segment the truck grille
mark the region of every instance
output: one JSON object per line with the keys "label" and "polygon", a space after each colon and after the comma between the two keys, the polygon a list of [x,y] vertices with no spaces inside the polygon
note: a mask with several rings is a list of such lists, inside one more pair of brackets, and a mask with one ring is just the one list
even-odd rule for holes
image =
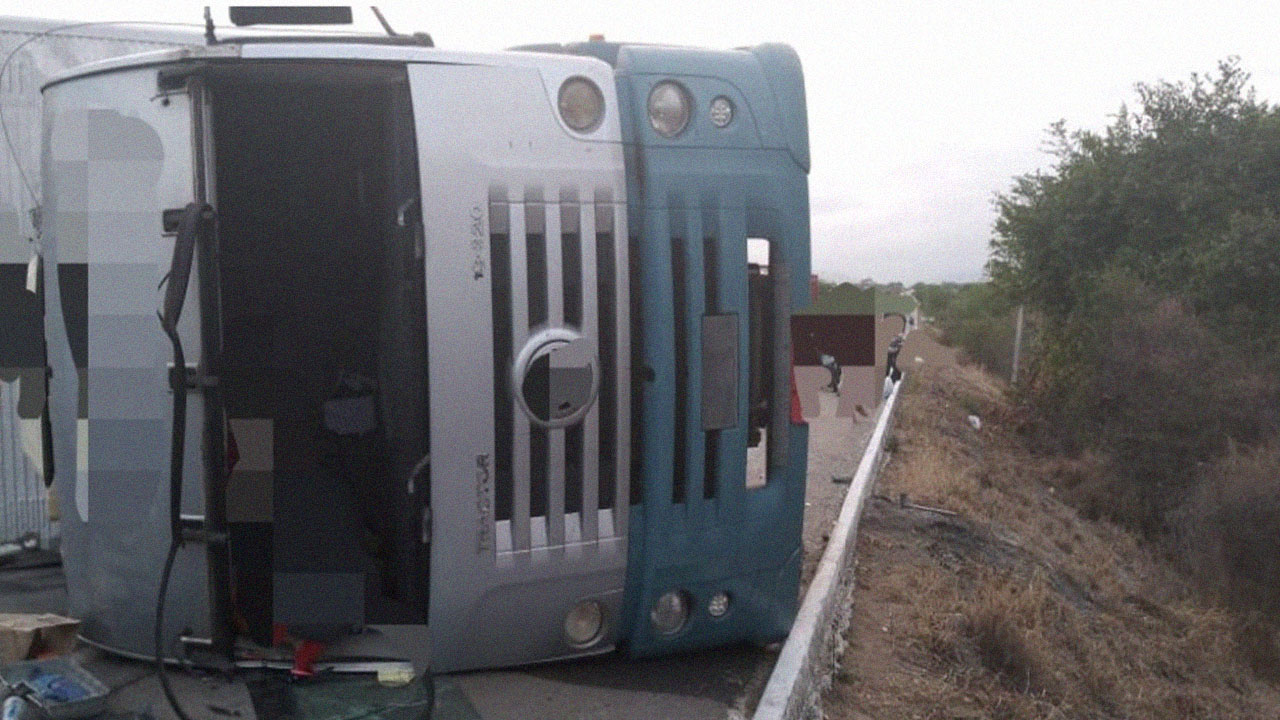
{"label": "truck grille", "polygon": [[[545,548],[574,547],[625,538],[630,477],[630,344],[627,242],[617,229],[626,209],[606,190],[592,192],[584,200],[576,188],[562,190],[556,199],[546,200],[538,189],[525,190],[523,202],[511,200],[505,187],[490,190],[489,221],[492,283],[495,447],[494,484],[495,549],[500,559]],[[598,385],[596,398],[583,417],[565,427],[544,427],[532,421],[517,401],[513,369],[518,354],[538,330],[565,327],[578,331],[593,352]]]}
{"label": "truck grille", "polygon": [[673,201],[673,209],[661,219],[665,221],[660,234],[669,244],[672,307],[671,324],[674,370],[672,377],[674,387],[671,498],[672,503],[698,505],[702,500],[713,501],[721,495],[727,456],[741,452],[739,413],[739,331],[745,315],[732,299],[735,283],[741,285],[746,266],[742,234],[733,232],[738,218],[726,209]]}

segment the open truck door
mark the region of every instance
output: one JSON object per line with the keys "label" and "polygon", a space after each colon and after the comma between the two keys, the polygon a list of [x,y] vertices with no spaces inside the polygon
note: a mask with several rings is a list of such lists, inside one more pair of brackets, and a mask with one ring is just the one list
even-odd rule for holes
{"label": "open truck door", "polygon": [[[167,78],[153,66],[113,72],[81,74],[46,85],[43,157],[45,324],[50,369],[49,404],[70,615],[82,618],[85,639],[124,654],[152,656],[156,598],[170,537],[171,442],[174,425],[174,388],[186,395],[181,464],[181,512],[189,525],[203,529],[217,522],[220,502],[209,503],[224,476],[223,424],[214,394],[218,390],[205,362],[219,333],[201,318],[218,316],[200,305],[216,301],[216,294],[200,293],[214,271],[209,241],[184,236],[178,226],[184,207],[205,203],[212,195],[207,158],[208,97],[197,78]],[[180,637],[227,639],[226,630],[210,618],[224,617],[226,582],[210,582],[211,577],[225,578],[225,544],[188,543],[178,552],[171,580],[163,637],[164,655],[181,656]],[[167,287],[176,246],[186,241],[195,256],[187,292],[181,298]],[[185,351],[186,367],[173,368],[171,346],[158,316],[169,292],[169,313],[185,304],[175,329]]]}

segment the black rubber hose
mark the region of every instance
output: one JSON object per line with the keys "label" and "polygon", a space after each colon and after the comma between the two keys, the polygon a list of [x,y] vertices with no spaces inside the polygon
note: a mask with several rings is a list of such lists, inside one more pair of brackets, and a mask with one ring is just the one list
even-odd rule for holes
{"label": "black rubber hose", "polygon": [[170,684],[165,664],[163,642],[164,614],[167,592],[177,554],[183,543],[181,523],[181,492],[182,464],[185,442],[186,414],[185,358],[180,339],[176,330],[176,318],[172,326],[162,318],[162,324],[173,346],[175,372],[171,376],[171,383],[174,395],[170,462],[171,470],[170,503],[171,541],[162,573],[158,593],[154,631],[154,648],[157,675],[167,701],[180,720],[193,720],[181,706]]}
{"label": "black rubber hose", "polygon": [[168,585],[177,553],[181,546],[180,538],[171,543],[163,571],[156,608],[156,618],[154,635],[156,672],[167,702],[180,720],[193,720],[181,706],[169,681],[163,653],[163,626],[164,608]]}
{"label": "black rubber hose", "polygon": [[156,606],[154,636],[156,671],[166,699],[179,720],[192,720],[179,703],[169,681],[164,658],[163,638],[165,601],[177,554],[183,543],[181,511],[183,463],[185,447],[187,400],[185,355],[177,327],[188,286],[195,245],[202,215],[209,209],[207,205],[191,203],[186,206],[179,224],[160,322],[173,348],[173,370],[170,374],[170,384],[173,395],[173,409],[170,462],[170,520],[171,542],[162,573]]}

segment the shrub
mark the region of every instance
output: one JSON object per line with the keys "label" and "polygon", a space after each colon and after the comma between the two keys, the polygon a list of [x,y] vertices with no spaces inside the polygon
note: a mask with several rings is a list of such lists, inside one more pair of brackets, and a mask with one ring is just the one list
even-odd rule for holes
{"label": "shrub", "polygon": [[1276,426],[1277,382],[1258,363],[1223,343],[1210,325],[1174,297],[1156,293],[1120,274],[1101,284],[1102,290],[1090,303],[1089,322],[1055,330],[1055,344],[1042,354],[1031,398],[1051,418],[1052,440],[1071,453],[1091,449],[1106,457],[1104,471],[1076,488],[1076,500],[1089,515],[1104,515],[1154,536],[1169,531],[1168,514],[1188,499],[1202,465],[1221,456],[1231,442],[1253,443]]}
{"label": "shrub", "polygon": [[1186,557],[1199,577],[1237,608],[1258,613],[1280,623],[1280,498],[1280,434],[1255,447],[1234,447],[1220,459],[1202,468],[1200,485],[1180,517],[1181,538]]}
{"label": "shrub", "polygon": [[1108,352],[1100,364],[1097,382],[1104,437],[1119,479],[1139,487],[1138,499],[1144,503],[1140,526],[1148,531],[1184,497],[1182,491],[1195,476],[1197,466],[1223,453],[1230,439],[1246,442],[1256,441],[1273,421],[1269,398],[1275,392],[1268,379],[1235,362],[1205,325],[1176,301],[1167,298],[1112,330]]}
{"label": "shrub", "polygon": [[945,343],[961,350],[966,359],[982,366],[996,374],[1007,377],[1010,371],[1014,338],[1015,308],[988,282],[959,285],[935,286],[916,286],[915,292],[926,315],[933,317]]}

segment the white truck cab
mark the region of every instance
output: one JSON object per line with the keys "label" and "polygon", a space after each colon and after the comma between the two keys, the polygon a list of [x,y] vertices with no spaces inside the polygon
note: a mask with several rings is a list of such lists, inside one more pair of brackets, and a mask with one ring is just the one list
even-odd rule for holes
{"label": "white truck cab", "polygon": [[[171,49],[83,66],[46,84],[43,229],[52,435],[70,605],[90,640],[128,653],[152,654],[149,628],[168,535],[174,392],[186,392],[181,511],[189,541],[176,556],[165,637],[202,636],[226,647],[239,634],[267,643],[277,627],[320,640],[357,625],[430,625],[432,662],[440,669],[513,664],[612,648],[625,582],[627,515],[628,479],[629,356],[625,184],[618,104],[610,66],[594,58],[528,53],[458,53],[407,43],[263,41]],[[175,248],[187,241],[195,258],[176,329],[187,367],[178,370],[156,310],[175,278]],[[505,487],[521,499],[502,518],[495,515],[495,447],[506,443],[519,457]],[[565,618],[584,602],[604,615],[593,637],[565,638]],[[203,207],[207,216],[183,238],[183,212]],[[67,325],[68,305],[87,307],[83,329]],[[67,266],[83,267],[84,287],[66,284]],[[602,423],[599,394],[608,392],[612,417]],[[600,476],[600,453],[609,452],[609,477]]]}

